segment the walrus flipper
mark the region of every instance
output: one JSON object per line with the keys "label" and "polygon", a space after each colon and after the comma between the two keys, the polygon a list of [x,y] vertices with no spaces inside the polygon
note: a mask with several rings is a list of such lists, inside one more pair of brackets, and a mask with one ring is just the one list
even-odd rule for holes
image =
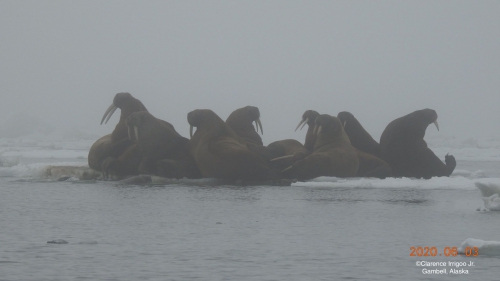
{"label": "walrus flipper", "polygon": [[415,155],[416,159],[416,163],[415,168],[416,177],[427,179],[434,177],[450,176],[454,170],[456,166],[456,161],[453,155],[449,155],[445,156],[445,160],[446,164],[441,161],[434,153],[433,151],[428,148],[420,150],[421,151]]}

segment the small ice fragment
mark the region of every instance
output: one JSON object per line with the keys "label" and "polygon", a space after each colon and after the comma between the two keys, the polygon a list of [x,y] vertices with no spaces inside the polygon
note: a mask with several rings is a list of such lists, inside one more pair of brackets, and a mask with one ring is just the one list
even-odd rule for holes
{"label": "small ice fragment", "polygon": [[68,244],[68,242],[62,239],[56,239],[54,240],[49,241],[46,243],[51,244]]}

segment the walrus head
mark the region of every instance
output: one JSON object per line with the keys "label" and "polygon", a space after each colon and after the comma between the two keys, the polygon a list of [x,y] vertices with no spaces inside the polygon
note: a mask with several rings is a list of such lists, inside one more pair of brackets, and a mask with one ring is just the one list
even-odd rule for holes
{"label": "walrus head", "polygon": [[420,113],[418,114],[421,114],[422,121],[427,126],[431,124],[433,122],[436,127],[439,132],[439,126],[437,122],[438,115],[437,114],[435,110],[429,109],[422,109],[424,110],[417,111],[415,111]]}
{"label": "walrus head", "polygon": [[253,106],[247,106],[236,110],[231,113],[225,122],[234,130],[236,130],[240,127],[245,127],[241,129],[246,129],[250,127],[253,127],[252,122],[255,122],[255,129],[258,134],[260,128],[261,134],[263,134],[262,124],[260,120],[260,112],[258,108]]}
{"label": "walrus head", "polygon": [[[152,116],[149,112],[145,111],[138,111],[140,112],[135,112],[129,115],[126,120],[125,123],[128,129],[128,136],[130,140],[133,140],[138,141],[139,139],[139,129],[144,121],[148,118],[152,117]],[[131,134],[133,130],[134,134]]]}
{"label": "walrus head", "polygon": [[339,112],[337,116],[341,122],[345,130],[348,123],[349,124],[354,123],[354,124],[359,123],[355,117],[354,116],[354,115],[349,112],[345,111],[341,111],[343,112]]}
{"label": "walrus head", "polygon": [[187,114],[187,120],[190,125],[190,137],[193,138],[193,127],[206,129],[210,130],[210,127],[215,127],[219,125],[224,124],[225,125],[224,121],[215,113],[209,109],[197,109],[192,111]]}
{"label": "walrus head", "polygon": [[[315,125],[315,121],[318,116],[320,115],[317,111],[311,110],[307,110],[303,113],[302,118],[302,119],[297,126],[295,130],[295,131],[300,127],[301,130],[307,123],[311,127]],[[299,126],[303,125],[302,126],[302,127]]]}
{"label": "walrus head", "polygon": [[349,138],[345,132],[342,125],[340,120],[337,117],[326,114],[322,114],[315,119],[315,125],[313,133],[318,137],[314,145],[314,150],[327,144],[333,142],[346,142],[350,144]]}
{"label": "walrus head", "polygon": [[127,118],[131,113],[139,111],[147,111],[144,105],[139,100],[134,98],[130,93],[126,92],[117,93],[114,98],[112,104],[108,108],[104,114],[101,121],[101,126],[103,122],[106,124],[118,107],[122,110],[120,120]]}

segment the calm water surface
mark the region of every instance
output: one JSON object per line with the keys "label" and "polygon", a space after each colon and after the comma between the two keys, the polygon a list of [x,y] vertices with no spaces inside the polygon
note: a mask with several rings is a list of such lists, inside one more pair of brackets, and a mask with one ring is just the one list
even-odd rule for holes
{"label": "calm water surface", "polygon": [[[0,280],[449,280],[500,280],[499,257],[437,257],[417,258],[409,256],[411,246],[436,246],[441,254],[445,246],[458,246],[469,237],[485,240],[500,240],[500,212],[476,212],[483,204],[478,190],[430,189],[293,187],[257,186],[252,187],[187,185],[149,186],[121,186],[108,182],[59,182],[10,178],[0,178]],[[468,269],[469,275],[423,275],[422,268],[415,265],[418,260],[435,261],[474,261],[476,266]],[[494,176],[499,167],[498,163],[485,165],[487,172]],[[54,239],[64,239],[69,244],[47,244]]]}

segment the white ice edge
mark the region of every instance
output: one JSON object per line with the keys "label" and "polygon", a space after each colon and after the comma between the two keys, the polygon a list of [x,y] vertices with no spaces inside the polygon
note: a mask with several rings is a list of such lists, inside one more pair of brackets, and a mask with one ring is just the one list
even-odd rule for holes
{"label": "white ice edge", "polygon": [[470,238],[469,238],[464,241],[458,249],[458,253],[461,254],[468,254],[465,252],[467,247],[477,247],[478,249],[478,254],[482,256],[500,256],[500,242],[498,241],[486,241],[478,239]]}

